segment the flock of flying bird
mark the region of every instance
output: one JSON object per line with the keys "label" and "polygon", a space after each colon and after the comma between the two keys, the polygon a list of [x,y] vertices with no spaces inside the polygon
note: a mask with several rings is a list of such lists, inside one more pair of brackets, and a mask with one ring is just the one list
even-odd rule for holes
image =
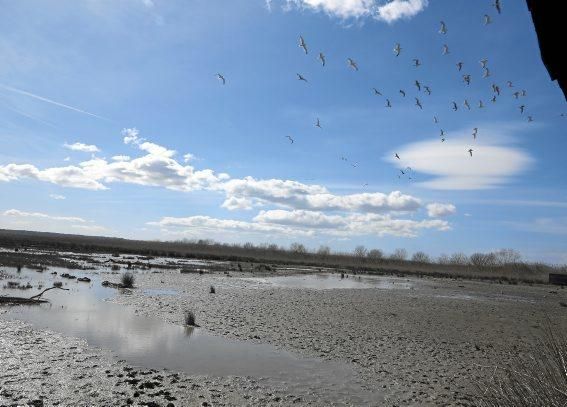
{"label": "flock of flying bird", "polygon": [[[491,72],[488,66],[488,60],[485,58],[479,61],[483,71],[482,78],[486,79],[491,76]],[[431,88],[427,85],[422,84],[419,80],[415,80],[414,84],[418,92],[422,91],[429,96],[432,92]],[[502,91],[499,85],[494,83],[491,85],[493,94],[491,100],[492,104],[496,102]],[[309,54],[308,46],[303,36],[299,35],[299,45],[305,55]],[[354,71],[359,71],[359,67],[356,61],[349,57],[346,65]],[[393,49],[395,57],[399,57],[402,53],[403,48],[400,43],[396,43]],[[441,20],[440,25],[439,34],[444,35],[448,34],[448,28],[445,22]],[[513,92],[512,96],[516,99],[527,96],[526,90],[521,90]],[[471,84],[472,76],[465,72],[462,76],[463,82],[468,86]],[[326,55],[320,51],[317,58],[324,68],[326,64]],[[500,0],[495,0],[493,5],[499,15],[502,12]],[[409,179],[413,179],[408,174],[412,171],[411,167],[406,167],[405,171],[400,169],[401,174],[397,177],[408,175]],[[419,97],[415,97],[415,106],[423,111],[423,104]],[[442,49],[442,55],[449,55],[450,52],[448,44],[443,44]],[[412,59],[414,68],[418,68],[423,64],[419,58]],[[492,19],[490,15],[484,14],[484,24],[488,25],[492,23]],[[304,75],[297,73],[297,80],[308,83],[308,79]],[[456,101],[452,101],[450,105],[453,111],[457,111],[460,108]],[[471,105],[467,99],[464,99],[463,104],[464,109],[471,110]],[[217,78],[225,85],[227,80],[221,73],[217,73]],[[460,60],[456,65],[457,71],[462,72],[464,65]],[[445,142],[445,131],[440,128],[440,138],[441,142]],[[385,98],[385,108],[391,108],[392,104],[389,98]],[[473,139],[476,140],[479,128],[475,127],[472,132]],[[373,94],[377,96],[383,96],[381,92],[376,88],[372,88]],[[523,116],[526,109],[525,105],[521,104],[518,108]],[[318,117],[314,126],[321,129],[322,125]],[[481,109],[485,107],[484,102],[480,99],[478,103],[478,108]],[[506,87],[511,89],[514,88],[512,81],[507,81]],[[406,96],[406,91],[400,88],[399,93],[404,99]],[[472,158],[474,149],[470,148],[466,151]],[[290,135],[284,137],[286,137],[292,145],[294,140]],[[438,116],[433,116],[433,120],[435,124],[439,123]],[[533,121],[533,117],[528,114],[527,119],[528,123]],[[394,157],[399,160],[401,159],[397,152]],[[359,163],[353,163],[352,166],[357,167]],[[348,161],[345,157],[341,157],[341,160]]]}

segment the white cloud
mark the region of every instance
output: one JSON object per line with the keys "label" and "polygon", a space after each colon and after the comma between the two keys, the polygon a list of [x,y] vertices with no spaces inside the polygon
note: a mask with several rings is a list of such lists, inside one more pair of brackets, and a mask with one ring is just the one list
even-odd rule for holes
{"label": "white cloud", "polygon": [[394,0],[377,8],[377,12],[378,18],[387,22],[390,23],[403,18],[410,18],[422,11],[428,6],[428,0]]}
{"label": "white cloud", "polygon": [[66,162],[68,162],[72,159],[69,157],[65,157],[63,161]]}
{"label": "white cloud", "polygon": [[57,194],[50,194],[49,197],[55,200],[65,200],[66,198],[65,196]]}
{"label": "white cloud", "polygon": [[20,229],[64,233],[77,233],[78,230],[87,232],[90,234],[97,234],[103,232],[110,232],[107,228],[97,225],[93,222],[80,217],[52,215],[40,212],[30,212],[14,209],[10,209],[0,213],[0,228],[13,229]]}
{"label": "white cloud", "polygon": [[404,212],[417,210],[421,205],[420,200],[410,195],[405,195],[398,191],[394,191],[387,195],[382,193],[365,193],[346,195],[337,195],[330,193],[324,186],[304,184],[296,181],[275,179],[263,180],[257,180],[252,177],[246,177],[242,179],[232,179],[218,186],[225,191],[227,198],[223,206],[229,209],[239,209],[243,207],[250,208],[252,203],[260,205],[269,203],[299,209],[305,209],[331,211],[371,212],[378,213],[396,211]]}
{"label": "white cloud", "polygon": [[[484,129],[480,140],[473,141],[471,136],[465,132],[456,132],[456,135],[451,134],[446,142],[435,140],[412,143],[396,149],[402,160],[395,159],[392,152],[386,159],[400,168],[410,167],[416,172],[431,175],[433,179],[419,183],[422,186],[433,189],[454,190],[471,190],[492,188],[507,183],[510,179],[528,169],[533,162],[532,157],[525,151],[510,144],[507,138],[499,134],[499,130]],[[473,156],[469,156],[469,148],[473,148]]]}
{"label": "white cloud", "polygon": [[78,217],[54,216],[38,212],[27,212],[14,209],[10,209],[3,212],[2,216],[25,218],[37,218],[53,220],[58,221],[69,222],[86,223],[87,221],[82,218]]}
{"label": "white cloud", "polygon": [[390,23],[402,18],[409,18],[414,16],[423,10],[428,4],[428,0],[391,0],[384,4],[377,0],[287,0],[286,5],[288,6],[292,5],[301,8],[324,12],[330,15],[345,19],[348,18],[358,18],[368,16]]}
{"label": "white cloud", "polygon": [[223,231],[221,230],[260,233],[274,233],[282,235],[310,236],[321,235],[336,237],[379,236],[416,237],[421,230],[428,230],[447,231],[451,229],[448,222],[441,220],[424,220],[394,219],[390,215],[368,214],[328,215],[320,212],[297,210],[293,211],[277,210],[269,211],[262,211],[250,222],[212,218],[207,216],[195,216],[184,218],[163,217],[159,222],[152,222],[148,224],[165,228],[176,228],[188,231],[196,229]]}
{"label": "white cloud", "polygon": [[426,206],[429,217],[442,217],[452,215],[456,213],[456,208],[453,204],[431,203]]}
{"label": "white cloud", "polygon": [[64,143],[64,147],[70,150],[84,152],[91,153],[95,153],[100,151],[98,147],[95,145],[88,145],[83,143],[77,142],[76,143],[70,144]]}
{"label": "white cloud", "polygon": [[138,134],[139,136],[139,131],[135,128],[126,128],[122,130],[123,142],[126,144],[138,144],[138,142],[142,139],[139,139]]}
{"label": "white cloud", "polygon": [[196,157],[192,154],[190,153],[186,153],[183,157],[185,163],[189,162],[193,160],[195,160]]}
{"label": "white cloud", "polygon": [[126,155],[115,155],[117,156],[113,156],[112,159],[114,161],[128,161],[132,158],[130,156]]}

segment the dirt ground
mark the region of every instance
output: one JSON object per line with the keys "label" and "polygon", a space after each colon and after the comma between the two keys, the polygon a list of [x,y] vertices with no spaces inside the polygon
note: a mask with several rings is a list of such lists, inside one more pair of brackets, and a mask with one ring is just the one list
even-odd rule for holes
{"label": "dirt ground", "polygon": [[[181,274],[178,270],[136,273],[136,288],[127,295],[116,295],[110,301],[133,308],[140,315],[157,316],[172,324],[182,324],[182,310],[189,308],[195,312],[199,326],[212,334],[245,341],[270,344],[299,355],[343,362],[353,367],[361,382],[368,388],[381,393],[381,400],[373,405],[401,406],[410,405],[474,405],[477,382],[490,377],[496,366],[505,363],[511,352],[526,352],[535,345],[548,323],[563,331],[567,326],[567,310],[559,302],[567,302],[567,291],[553,286],[507,285],[446,279],[394,279],[394,284],[411,283],[412,289],[385,289],[379,288],[322,290],[286,288],[247,279],[248,273]],[[331,405],[330,401],[315,393],[299,394],[281,386],[275,388],[256,378],[234,377],[217,378],[187,375],[183,373],[139,368],[120,361],[106,350],[90,348],[83,340],[33,328],[21,322],[0,319],[0,405],[19,405],[32,402],[45,405],[121,405],[151,403],[162,406],[243,405]],[[178,296],[150,296],[143,293],[144,289],[176,289]],[[216,294],[209,294],[210,285],[215,285]],[[357,404],[340,401],[338,405]],[[117,278],[109,274],[105,279]]]}

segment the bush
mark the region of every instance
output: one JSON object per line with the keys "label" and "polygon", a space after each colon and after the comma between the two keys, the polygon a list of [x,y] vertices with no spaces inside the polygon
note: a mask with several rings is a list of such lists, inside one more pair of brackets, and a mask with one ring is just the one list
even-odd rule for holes
{"label": "bush", "polygon": [[462,266],[469,264],[469,260],[467,255],[463,253],[454,253],[450,258],[449,263],[452,265],[464,265]]}
{"label": "bush", "polygon": [[190,310],[185,310],[184,315],[184,321],[185,325],[190,326],[196,326],[196,321],[195,314]]}
{"label": "bush", "polygon": [[125,272],[121,277],[121,283],[124,288],[133,288],[135,280],[135,278],[133,274],[129,272]]}
{"label": "bush", "polygon": [[478,268],[486,268],[493,267],[497,265],[497,261],[496,256],[492,253],[487,254],[479,253],[475,253],[470,256],[470,263],[474,266]]}

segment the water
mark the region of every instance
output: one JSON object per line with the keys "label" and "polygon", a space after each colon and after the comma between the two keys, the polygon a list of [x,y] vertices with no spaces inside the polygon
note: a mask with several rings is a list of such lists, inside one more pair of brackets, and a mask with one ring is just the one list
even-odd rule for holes
{"label": "water", "polygon": [[[47,272],[41,273],[24,269],[20,274],[10,269],[9,273],[17,276],[22,283],[31,282],[35,289],[24,291],[0,288],[0,295],[9,295],[27,297],[37,294],[37,284],[51,287],[54,281],[62,281],[70,291],[52,290],[44,294],[51,303],[31,306],[15,306],[3,317],[25,321],[37,328],[49,329],[69,336],[83,338],[92,346],[110,350],[120,358],[134,365],[150,368],[165,368],[194,375],[229,376],[248,376],[265,379],[268,384],[284,385],[292,391],[304,393],[312,390],[327,396],[332,400],[360,404],[375,402],[380,399],[379,394],[368,392],[358,380],[349,365],[310,358],[302,358],[268,345],[229,340],[209,334],[205,330],[167,324],[160,319],[140,316],[126,307],[102,301],[115,295],[128,295],[128,291],[101,287],[99,275],[87,274],[93,282],[83,283],[61,278],[60,273],[70,272],[64,269],[50,268]],[[78,277],[86,274],[79,272],[71,272]],[[50,275],[51,271],[58,271],[58,276]],[[158,290],[145,290],[152,292],[154,296]],[[2,282],[17,280],[11,278]],[[113,280],[118,280],[118,276],[114,276]]]}
{"label": "water", "polygon": [[410,289],[414,287],[415,283],[400,278],[376,276],[352,276],[341,278],[341,274],[325,273],[317,274],[295,275],[259,278],[253,277],[244,280],[256,282],[261,286],[273,286],[283,288],[314,289],[317,290],[342,289],[368,289],[372,288],[385,289]]}

